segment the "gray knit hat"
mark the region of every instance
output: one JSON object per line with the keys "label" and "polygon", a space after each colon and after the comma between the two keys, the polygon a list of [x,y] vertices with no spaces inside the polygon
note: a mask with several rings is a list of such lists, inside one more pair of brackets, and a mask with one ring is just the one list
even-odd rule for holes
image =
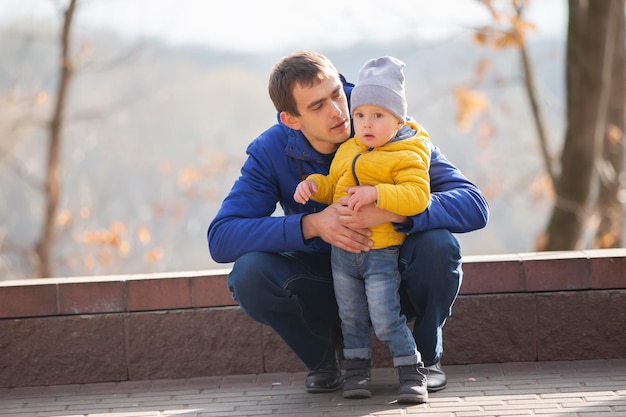
{"label": "gray knit hat", "polygon": [[378,58],[369,60],[361,69],[356,84],[351,93],[351,107],[352,111],[360,105],[374,105],[382,107],[386,109],[403,121],[406,121],[407,111],[407,104],[404,87],[404,75],[402,69],[405,65],[403,62],[393,57],[385,56]]}

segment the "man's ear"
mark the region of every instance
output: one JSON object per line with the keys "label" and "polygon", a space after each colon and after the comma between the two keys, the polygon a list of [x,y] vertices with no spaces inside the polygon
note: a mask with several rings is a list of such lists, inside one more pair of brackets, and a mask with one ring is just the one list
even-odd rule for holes
{"label": "man's ear", "polygon": [[284,111],[280,113],[280,121],[288,127],[295,130],[300,130],[301,126],[299,121],[297,117],[288,112]]}

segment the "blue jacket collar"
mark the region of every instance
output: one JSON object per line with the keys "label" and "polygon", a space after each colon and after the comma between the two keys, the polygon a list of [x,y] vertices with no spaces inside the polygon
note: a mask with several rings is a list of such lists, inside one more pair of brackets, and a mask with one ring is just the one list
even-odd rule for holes
{"label": "blue jacket collar", "polygon": [[301,131],[292,129],[282,124],[281,127],[286,130],[287,140],[285,152],[289,157],[321,164],[325,164],[327,159],[312,147]]}

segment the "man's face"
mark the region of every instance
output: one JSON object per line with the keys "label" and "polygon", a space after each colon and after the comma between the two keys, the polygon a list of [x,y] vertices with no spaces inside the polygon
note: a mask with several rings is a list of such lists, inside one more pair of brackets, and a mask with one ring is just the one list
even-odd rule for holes
{"label": "man's face", "polygon": [[347,100],[340,78],[335,74],[329,74],[328,78],[316,85],[309,87],[298,85],[294,87],[293,93],[300,116],[291,116],[293,123],[292,128],[300,130],[311,144],[318,152],[326,154],[334,152],[340,144],[350,136],[350,120]]}

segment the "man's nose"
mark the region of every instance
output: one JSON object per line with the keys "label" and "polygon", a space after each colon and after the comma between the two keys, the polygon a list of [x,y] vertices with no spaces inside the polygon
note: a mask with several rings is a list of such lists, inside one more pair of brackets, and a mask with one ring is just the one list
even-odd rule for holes
{"label": "man's nose", "polygon": [[333,115],[334,116],[341,116],[343,113],[342,107],[337,103],[333,101],[332,103]]}

